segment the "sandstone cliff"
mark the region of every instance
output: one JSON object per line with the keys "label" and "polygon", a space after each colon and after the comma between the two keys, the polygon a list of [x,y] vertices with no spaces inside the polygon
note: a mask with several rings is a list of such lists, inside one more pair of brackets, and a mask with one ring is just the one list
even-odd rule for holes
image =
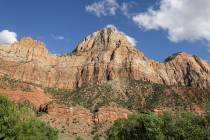
{"label": "sandstone cliff", "polygon": [[0,73],[9,75],[13,78],[22,80],[27,82],[39,84],[45,87],[73,88],[80,87],[89,83],[92,82],[100,84],[101,83],[118,78],[130,78],[136,80],[145,80],[157,83],[172,85],[194,86],[199,87],[206,87],[210,85],[210,62],[201,59],[195,56],[192,56],[183,52],[175,54],[166,59],[166,61],[162,63],[156,62],[144,56],[144,54],[136,49],[127,39],[124,35],[114,27],[107,27],[97,31],[86,37],[76,48],[72,53],[64,56],[58,56],[50,54],[43,43],[32,39],[33,38],[27,37],[22,39],[16,43],[6,47],[0,47]]}

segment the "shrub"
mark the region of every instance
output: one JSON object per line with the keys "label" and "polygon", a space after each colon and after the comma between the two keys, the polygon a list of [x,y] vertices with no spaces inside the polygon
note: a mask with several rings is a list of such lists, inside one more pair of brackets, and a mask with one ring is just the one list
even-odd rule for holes
{"label": "shrub", "polygon": [[15,104],[11,102],[5,97],[0,96],[0,139],[6,139],[25,140],[29,140],[27,139],[34,140],[54,140],[58,139],[58,135],[56,130],[55,130],[49,126],[38,120],[33,117],[33,111],[30,109],[26,107],[20,107],[18,108]]}
{"label": "shrub", "polygon": [[155,115],[153,114],[137,114],[131,116],[126,120],[122,119],[118,120],[115,122],[113,127],[107,132],[109,140],[162,140],[163,138],[163,134],[161,129],[163,125],[163,124],[162,120]]}
{"label": "shrub", "polygon": [[180,140],[186,140],[190,139],[197,140],[202,140],[206,139],[205,136],[206,132],[205,123],[204,119],[197,115],[192,113],[184,112],[176,112],[176,114],[165,113],[162,117],[164,124],[163,131],[167,140],[173,139]]}
{"label": "shrub", "polygon": [[20,123],[19,124],[17,127],[16,131],[18,132],[16,138],[16,139],[21,140],[54,140],[58,139],[57,135],[57,131],[54,130],[54,129],[47,125],[42,122],[39,121],[35,119],[30,119],[32,120],[27,120]]}
{"label": "shrub", "polygon": [[20,119],[20,114],[16,109],[15,105],[10,102],[4,97],[0,96],[0,139],[7,138],[11,138],[15,137],[16,132],[15,131],[14,127],[16,124],[18,119],[19,121]]}
{"label": "shrub", "polygon": [[206,120],[197,115],[192,113],[182,112],[177,112],[173,114],[171,113],[166,113],[160,116],[155,115],[150,113],[146,114],[142,114],[142,113],[130,116],[127,120],[123,119],[118,119],[120,120],[115,121],[114,125],[107,131],[107,139],[110,140],[206,140],[210,138],[210,128],[208,122],[206,125]]}

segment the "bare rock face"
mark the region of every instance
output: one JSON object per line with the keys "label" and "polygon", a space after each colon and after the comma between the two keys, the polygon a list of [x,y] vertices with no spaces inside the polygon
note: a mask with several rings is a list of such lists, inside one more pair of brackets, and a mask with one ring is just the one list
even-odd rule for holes
{"label": "bare rock face", "polygon": [[98,112],[95,113],[93,119],[94,117],[94,122],[98,124],[103,124],[108,122],[112,123],[119,118],[127,118],[128,116],[128,114],[132,113],[126,109],[112,106],[108,107],[104,107],[100,108]]}
{"label": "bare rock face", "polygon": [[7,97],[16,103],[22,105],[27,105],[32,107],[37,110],[42,109],[43,109],[42,111],[44,112],[44,109],[47,103],[48,104],[51,100],[52,102],[52,97],[46,94],[39,90],[35,89],[34,90],[30,92],[26,92],[19,90],[4,89],[0,89],[0,94],[1,96],[5,96]]}
{"label": "bare rock face", "polygon": [[45,48],[43,43],[39,41],[33,40],[33,39],[29,37],[24,37],[26,38],[22,38],[18,43],[14,43],[12,46],[11,51],[14,51],[15,55],[19,57],[26,57],[27,61],[32,61],[30,60],[38,59],[42,60],[43,58],[47,58],[48,50]]}
{"label": "bare rock face", "polygon": [[172,85],[194,86],[199,87],[208,87],[210,84],[210,62],[201,59],[195,56],[192,56],[185,53],[178,53],[171,56],[163,63],[156,62],[146,57],[132,45],[124,35],[114,27],[107,27],[97,31],[86,37],[76,48],[72,53],[64,56],[57,56],[50,54],[42,42],[31,39],[33,38],[27,37],[22,39],[18,42],[7,47],[0,47],[0,73],[9,75],[13,78],[22,80],[28,82],[39,84],[45,87],[74,88],[80,87],[89,83],[92,82],[100,84],[101,83],[118,78],[129,78],[137,80],[145,80],[157,83]]}

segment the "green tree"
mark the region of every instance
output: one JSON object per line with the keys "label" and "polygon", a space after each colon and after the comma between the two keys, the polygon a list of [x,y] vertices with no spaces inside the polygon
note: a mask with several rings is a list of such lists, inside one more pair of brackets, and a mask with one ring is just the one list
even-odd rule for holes
{"label": "green tree", "polygon": [[17,110],[15,105],[8,100],[7,99],[7,98],[0,96],[0,139],[5,139],[14,138],[16,136],[16,132],[14,128],[16,125],[18,120],[20,120],[20,112],[18,111]]}
{"label": "green tree", "polygon": [[123,120],[121,119],[116,121],[111,129],[107,132],[108,138],[110,140],[163,140],[164,138],[164,136],[161,129],[163,124],[162,120],[155,115],[150,113],[148,114],[138,114],[130,116],[129,117],[127,120]]}
{"label": "green tree", "polygon": [[167,113],[165,113],[162,117],[164,124],[163,131],[166,139],[169,140],[192,140],[190,139],[197,140],[205,140],[206,138],[205,134],[206,134],[205,122],[204,119],[197,115],[193,113],[185,112],[176,112],[175,114]]}
{"label": "green tree", "polygon": [[16,139],[19,140],[54,140],[58,139],[57,135],[57,131],[56,131],[52,128],[44,123],[39,121],[35,119],[29,119],[31,120],[24,121],[19,123],[19,124],[16,128],[17,134]]}
{"label": "green tree", "polygon": [[178,111],[180,112],[178,112],[173,113],[169,112],[159,116],[155,115],[151,113],[146,114],[144,113],[136,114],[128,117],[128,119],[118,119],[114,124],[107,132],[107,139],[110,140],[206,140],[210,138],[210,129],[208,119],[205,119],[193,113],[183,112]]}
{"label": "green tree", "polygon": [[42,122],[38,120],[34,117],[33,112],[32,110],[26,107],[20,107],[18,108],[15,104],[11,102],[5,97],[0,96],[0,139],[7,140],[57,140],[58,138],[58,134],[57,130],[54,129]]}

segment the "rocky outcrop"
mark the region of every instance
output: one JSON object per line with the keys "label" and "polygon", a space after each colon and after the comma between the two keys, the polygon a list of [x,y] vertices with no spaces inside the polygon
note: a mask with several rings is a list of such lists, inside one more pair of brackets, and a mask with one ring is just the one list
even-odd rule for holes
{"label": "rocky outcrop", "polygon": [[[49,123],[60,131],[61,135],[65,134],[68,135],[78,135],[76,134],[85,135],[93,133],[94,133],[95,129],[97,129],[97,131],[104,131],[111,127],[114,121],[120,118],[123,119],[123,118],[127,118],[127,115],[132,112],[122,108],[112,107],[104,107],[100,109],[97,113],[96,117],[94,113],[91,113],[88,109],[81,107],[67,107],[63,105],[55,104],[49,104],[47,107],[48,112],[47,113],[40,116],[39,118],[44,121]],[[98,126],[100,126],[100,130],[99,129]]]}
{"label": "rocky outcrop", "polygon": [[[108,128],[109,127],[114,123],[114,121],[120,118],[123,119],[127,119],[129,113],[130,114],[132,113],[126,109],[112,106],[108,106],[110,107],[105,107],[99,108],[99,110],[98,111],[93,113],[93,121],[95,124],[96,125],[101,125]],[[109,126],[106,126],[107,125]]]}
{"label": "rocky outcrop", "polygon": [[42,112],[44,112],[44,110],[47,104],[53,100],[51,96],[46,94],[43,92],[39,90],[35,89],[34,90],[29,92],[25,92],[20,90],[2,89],[0,89],[0,96],[5,96],[7,97],[17,104],[27,106],[37,110],[42,109],[41,113]]}
{"label": "rocky outcrop", "polygon": [[97,31],[86,37],[76,48],[72,53],[62,56],[57,56],[50,54],[42,42],[34,40],[28,37],[22,39],[18,42],[8,47],[0,47],[0,73],[9,75],[13,78],[42,85],[42,86],[47,87],[72,88],[77,88],[92,82],[100,84],[101,83],[118,78],[123,78],[125,77],[137,80],[145,80],[157,83],[172,85],[192,86],[201,87],[208,87],[210,84],[210,62],[206,61],[194,56],[184,53],[177,53],[166,59],[166,61],[162,63],[156,62],[144,56],[144,54],[136,49],[127,39],[124,34],[119,31],[114,27],[107,27]]}

